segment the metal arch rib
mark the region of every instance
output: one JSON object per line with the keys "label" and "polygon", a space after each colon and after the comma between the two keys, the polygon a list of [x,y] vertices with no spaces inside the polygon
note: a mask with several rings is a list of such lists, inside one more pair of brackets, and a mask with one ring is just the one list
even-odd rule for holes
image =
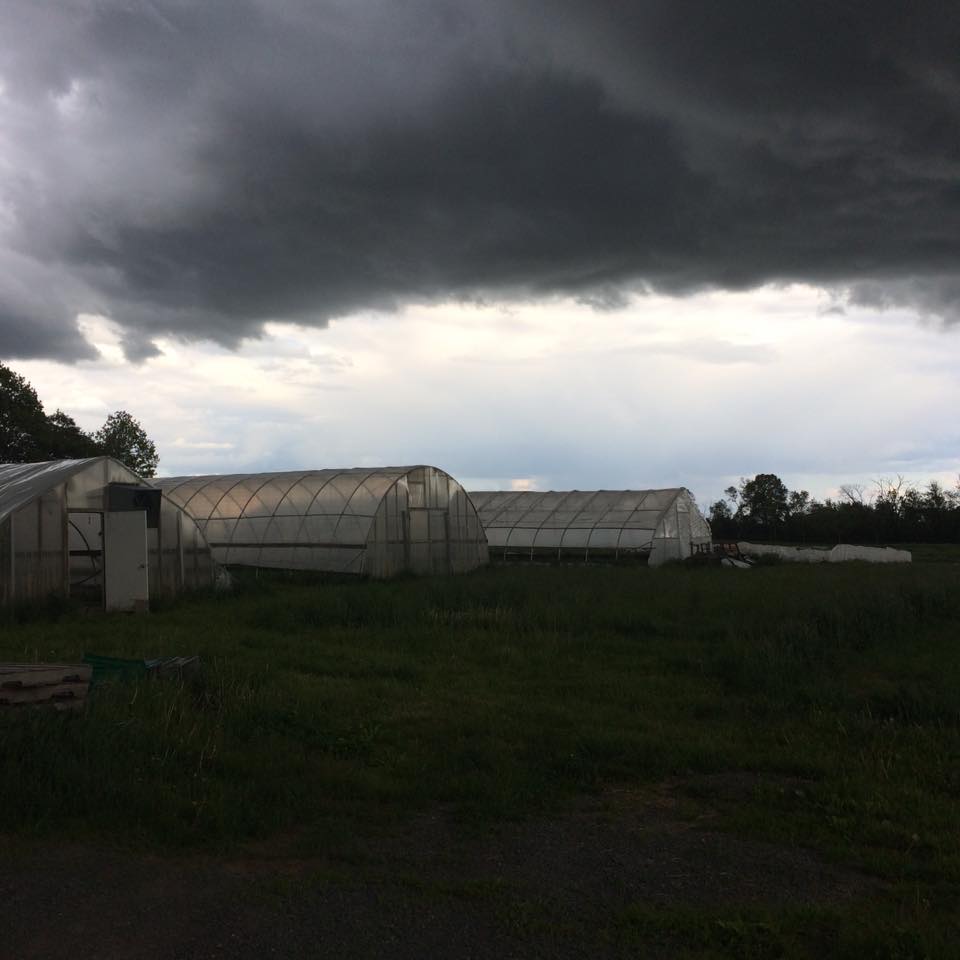
{"label": "metal arch rib", "polygon": [[[510,508],[513,503],[523,498],[525,494],[535,493],[536,497],[531,505],[527,507],[518,519],[507,527],[508,531],[503,547],[504,557],[506,557],[509,546],[510,533],[520,528],[528,514],[537,510],[538,506],[549,493],[542,491],[515,491],[513,496],[502,504],[498,516]],[[536,539],[536,534],[542,528],[543,520],[535,529],[534,537],[529,549],[529,555],[532,560],[534,543]]]}
{"label": "metal arch rib", "polygon": [[[259,475],[255,474],[233,474],[237,479],[224,490],[211,509],[202,529],[205,536],[207,524],[227,496],[234,490],[245,482]],[[236,519],[238,521],[244,518],[247,508],[254,497],[269,483],[280,474],[273,473],[267,475],[263,482],[252,491],[244,502]],[[218,549],[224,549],[229,557],[229,550],[233,546],[238,524],[235,523],[226,542],[218,542]],[[206,477],[206,482],[196,490],[182,508],[189,513],[188,508],[193,499],[208,486],[215,481],[215,476]],[[261,557],[258,551],[258,566]],[[184,483],[189,482],[191,478],[187,478]],[[226,558],[223,562],[227,562]]]}
{"label": "metal arch rib", "polygon": [[[520,527],[529,513],[536,511],[538,503],[542,503],[543,499],[548,494],[545,492],[540,492],[538,496],[533,503],[510,529],[515,530]],[[530,547],[530,557],[532,560],[533,554],[533,541]],[[542,524],[542,520],[540,526],[533,529],[538,532]],[[535,531],[533,539],[535,542],[536,536]],[[507,544],[504,545],[506,550]],[[509,533],[507,538],[509,541]]]}
{"label": "metal arch rib", "polygon": [[[497,519],[523,491],[485,491],[488,495],[483,505],[477,507],[472,495],[464,489],[466,495],[473,505],[484,537],[487,541],[488,550],[492,550],[487,533],[488,529],[498,528]],[[488,503],[492,502],[494,498],[498,497],[502,492],[506,497],[498,508],[496,514],[489,523],[483,521],[482,514]],[[506,557],[506,543],[498,549],[502,551],[502,556]]]}
{"label": "metal arch rib", "polygon": [[[462,493],[466,501],[468,507],[476,521],[479,536],[475,542],[478,544],[482,541],[488,551],[490,549],[484,526],[480,517],[480,512],[469,491],[454,477],[449,474],[447,475]],[[466,521],[469,527],[469,512]]]}
{"label": "metal arch rib", "polygon": [[[343,471],[337,471],[332,473],[325,481],[321,483],[307,505],[299,523],[295,536],[295,542],[299,543],[301,533],[304,527],[306,519],[310,514],[310,510],[322,492],[338,477],[343,475]],[[296,484],[293,484],[284,496],[287,496]],[[336,539],[335,535],[336,529],[335,526],[334,535],[334,542]],[[302,483],[302,478],[295,483]],[[316,473],[319,471],[311,471],[310,474]]]}
{"label": "metal arch rib", "polygon": [[[591,535],[587,537],[587,542],[584,547],[584,560],[589,560],[590,542],[592,539],[592,534],[597,528],[597,522],[594,522],[592,526],[589,528]],[[581,513],[588,509],[593,502],[603,493],[608,491],[598,490],[593,495],[584,505],[579,512]]]}
{"label": "metal arch rib", "polygon": [[[345,502],[333,530],[333,539],[336,543],[338,529],[346,511],[357,492],[366,482],[371,477],[383,471],[374,469],[364,475]],[[395,484],[400,478],[399,475],[387,489],[392,489]],[[375,510],[371,518],[371,528],[375,518],[376,512]],[[365,538],[365,544],[369,542],[369,528]],[[378,500],[378,508],[383,499]],[[418,468],[414,467],[410,470]]]}
{"label": "metal arch rib", "polygon": [[[643,491],[643,495],[639,502],[631,511],[631,518],[641,511],[642,511],[647,500],[651,495],[658,491],[652,490]],[[675,495],[659,513],[653,527],[652,534],[655,535],[656,530],[669,507],[671,503],[675,500]],[[624,529],[622,524],[617,537],[616,552],[615,556],[619,556],[620,546]],[[652,550],[653,539],[653,535],[648,542]]]}
{"label": "metal arch rib", "polygon": [[[160,483],[165,495],[173,499],[173,494],[184,486],[194,481],[201,481],[194,491],[182,504],[178,503],[181,509],[189,515],[199,527],[201,521],[196,518],[190,508],[193,500],[219,479],[235,478],[234,482],[228,485],[214,503],[203,522],[204,526],[210,521],[222,502],[234,489],[246,481],[263,474],[227,474],[225,475],[205,475],[176,478],[180,481],[176,485],[169,487],[162,487],[163,483],[168,482],[161,479]],[[261,484],[254,493],[249,497],[240,511],[238,519],[242,518],[244,512],[252,496],[266,484]],[[279,474],[269,474],[272,479]]]}
{"label": "metal arch rib", "polygon": [[[249,476],[243,476],[226,489],[217,501],[211,511],[209,519],[213,519],[213,514],[218,511],[219,507],[224,499],[228,497],[233,490],[242,485],[245,481],[249,479]],[[244,503],[236,520],[242,519],[253,495],[252,493]]]}
{"label": "metal arch rib", "polygon": [[[565,502],[572,496],[580,492],[575,490],[564,493],[560,501],[550,512],[551,515],[559,512]],[[537,527],[531,547],[530,554],[531,560],[533,557],[533,552],[537,537],[549,517],[545,517]],[[563,536],[562,532],[557,547],[557,559],[559,560],[561,555]],[[550,491],[542,494],[538,502],[542,502],[544,498],[554,491]]]}
{"label": "metal arch rib", "polygon": [[[615,559],[619,559],[620,546],[625,525],[621,523],[617,536],[614,555]],[[640,499],[640,503],[631,511],[630,517],[637,513],[640,508],[645,501],[647,496],[646,494]],[[629,519],[625,522],[629,522]]]}
{"label": "metal arch rib", "polygon": [[511,505],[518,499],[522,497],[525,491],[510,491],[511,495],[509,499],[504,501],[499,507],[497,515],[492,520],[494,524],[501,514],[510,508]]}
{"label": "metal arch rib", "polygon": [[[174,478],[159,478],[157,483],[163,491],[165,496],[169,496],[173,499],[172,495],[192,481],[196,481],[202,479],[209,482],[210,475],[202,476],[185,476]],[[187,506],[198,493],[206,486],[206,482],[198,487],[191,496],[187,499],[186,503],[181,504],[176,501],[182,510],[187,510]],[[170,483],[172,479],[178,481],[168,488],[165,484]],[[195,518],[194,523],[199,523]]]}
{"label": "metal arch rib", "polygon": [[673,490],[673,495],[658,515],[653,531],[653,535],[651,539],[651,545],[656,539],[657,531],[671,507],[675,505],[677,500],[684,488],[677,488]]}
{"label": "metal arch rib", "polygon": [[[247,508],[254,497],[256,497],[263,488],[278,478],[279,474],[274,473],[269,475],[264,481],[251,492],[241,511],[239,519],[244,519]],[[278,506],[293,486],[314,471],[305,471],[294,480],[277,503]],[[263,550],[263,540],[261,539],[257,555],[258,566],[261,565]],[[228,544],[227,550],[233,545],[237,528],[236,524],[231,532]],[[276,517],[275,509],[270,516],[271,521]]]}
{"label": "metal arch rib", "polygon": [[[515,491],[512,496],[501,505],[497,515],[498,518],[509,509],[512,504],[513,504],[523,496],[524,491]],[[508,532],[502,548],[502,555],[504,559],[507,557],[509,537],[513,526],[508,526]],[[494,518],[494,524],[497,518]]]}

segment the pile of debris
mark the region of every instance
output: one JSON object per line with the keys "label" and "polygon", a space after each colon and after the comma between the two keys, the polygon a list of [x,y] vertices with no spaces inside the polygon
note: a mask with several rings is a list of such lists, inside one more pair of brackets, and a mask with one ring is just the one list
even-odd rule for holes
{"label": "pile of debris", "polygon": [[820,547],[800,547],[775,544],[759,544],[743,541],[716,541],[708,544],[698,545],[688,562],[696,564],[708,564],[742,568],[747,568],[766,561],[801,563],[834,563],[852,561],[863,561],[873,563],[912,563],[912,554],[907,550],[846,544],[838,544],[832,548]]}
{"label": "pile of debris", "polygon": [[85,702],[92,673],[92,666],[80,664],[29,664],[5,663],[0,665],[0,707],[31,707],[46,706],[61,710],[82,708]]}
{"label": "pile of debris", "polygon": [[111,681],[135,678],[139,676],[173,676],[180,678],[193,674],[201,668],[199,656],[144,659],[131,659],[85,654],[81,664],[36,664],[0,663],[0,707],[52,707],[58,710],[81,709],[86,702],[89,690]]}

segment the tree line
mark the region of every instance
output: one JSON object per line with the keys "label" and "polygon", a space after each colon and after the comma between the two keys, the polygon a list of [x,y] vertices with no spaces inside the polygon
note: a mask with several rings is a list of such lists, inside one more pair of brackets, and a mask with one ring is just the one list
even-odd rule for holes
{"label": "tree line", "polygon": [[159,459],[154,443],[150,440],[139,422],[128,412],[120,410],[110,414],[101,428],[91,434],[83,431],[71,416],[59,409],[48,416],[34,388],[25,378],[0,362],[0,462],[15,463],[84,458],[107,455],[122,462],[141,477],[155,477]]}
{"label": "tree line", "polygon": [[790,491],[776,474],[759,474],[726,489],[723,497],[709,507],[709,518],[714,540],[760,540],[824,544],[845,542],[866,543],[960,542],[960,477],[954,490],[946,489],[934,479],[920,489],[901,478],[876,480],[871,487],[848,485],[841,487],[838,498],[813,499],[807,491]]}

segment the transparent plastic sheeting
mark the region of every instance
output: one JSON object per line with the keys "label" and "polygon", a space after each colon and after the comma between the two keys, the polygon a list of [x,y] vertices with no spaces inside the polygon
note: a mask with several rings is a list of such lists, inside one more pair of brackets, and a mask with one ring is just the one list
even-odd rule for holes
{"label": "transparent plastic sheeting", "polygon": [[582,491],[560,492],[515,491],[470,492],[471,497],[480,515],[492,557],[503,559],[617,558],[627,555],[647,555],[650,566],[690,556],[694,544],[707,543],[711,540],[710,528],[686,488],[666,489],[627,491]]}
{"label": "transparent plastic sheeting", "polygon": [[431,466],[414,466],[185,477],[159,480],[160,487],[198,522],[219,562],[230,565],[313,570],[390,577],[405,571],[422,574],[467,571],[487,562],[486,540],[472,502],[459,483],[443,471]]}
{"label": "transparent plastic sheeting", "polygon": [[[102,559],[95,555],[102,548],[103,516],[107,507],[107,487],[112,481],[150,486],[118,461],[105,457],[26,464],[0,464],[0,602],[43,600],[51,596],[70,596],[81,584],[88,592],[102,587]],[[179,590],[211,585],[215,571],[208,548],[195,523],[177,506],[164,499],[158,528],[147,530],[148,580],[151,597],[175,595]]]}

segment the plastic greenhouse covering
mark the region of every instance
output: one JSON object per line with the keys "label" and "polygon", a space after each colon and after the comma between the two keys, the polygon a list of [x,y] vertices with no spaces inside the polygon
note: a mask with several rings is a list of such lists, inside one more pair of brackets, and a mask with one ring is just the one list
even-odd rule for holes
{"label": "plastic greenhouse covering", "polygon": [[711,534],[709,526],[686,488],[649,490],[545,492],[527,491],[470,492],[487,536],[491,557],[495,559],[610,559],[645,556],[652,566],[691,555],[696,545],[710,542]]}
{"label": "plastic greenhouse covering", "polygon": [[170,478],[158,482],[166,494],[193,516],[205,534],[216,560],[224,564],[299,570],[312,570],[389,577],[405,571],[417,573],[465,572],[487,562],[487,546],[475,508],[459,483],[443,471],[429,465]]}
{"label": "plastic greenhouse covering", "polygon": [[[113,458],[99,458],[20,464],[0,464],[0,603],[44,600],[52,596],[80,598],[103,604],[105,597],[105,570],[110,554],[105,533],[109,517],[113,515],[109,498],[111,483],[149,489],[151,485]],[[150,597],[169,596],[182,590],[212,585],[215,571],[207,544],[195,523],[176,505],[162,497],[156,526],[148,527],[145,519],[140,520],[140,552],[146,572],[145,587]]]}

